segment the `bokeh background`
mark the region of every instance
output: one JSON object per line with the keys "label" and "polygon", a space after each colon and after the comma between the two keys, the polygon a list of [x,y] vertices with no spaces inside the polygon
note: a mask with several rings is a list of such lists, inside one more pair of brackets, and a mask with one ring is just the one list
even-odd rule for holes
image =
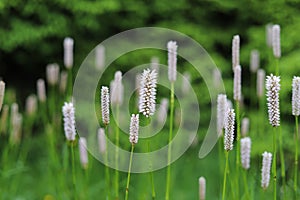
{"label": "bokeh background", "polygon": [[[129,29],[148,26],[163,27],[181,32],[189,36],[201,44],[207,51],[222,72],[228,97],[232,97],[231,43],[233,35],[239,34],[241,39],[241,60],[243,78],[244,114],[249,117],[255,119],[257,108],[250,107],[250,103],[257,100],[250,86],[255,87],[251,81],[249,68],[250,50],[255,49],[260,51],[260,67],[266,70],[268,75],[274,63],[270,62],[271,49],[266,45],[266,27],[268,23],[279,24],[281,28],[281,37],[282,57],[280,61],[280,72],[282,76],[282,102],[286,102],[281,105],[283,122],[287,125],[284,129],[283,134],[290,138],[284,142],[287,146],[293,144],[291,133],[293,129],[290,103],[292,77],[300,73],[300,2],[296,0],[278,1],[267,0],[263,1],[256,0],[250,1],[213,1],[179,0],[174,1],[158,0],[127,1],[119,0],[102,0],[98,1],[86,0],[26,0],[0,0],[0,76],[6,82],[7,90],[15,90],[16,100],[23,108],[25,98],[36,91],[35,85],[38,78],[45,78],[45,68],[48,63],[58,63],[63,70],[63,39],[68,36],[74,38],[74,73],[91,50],[104,40],[113,35]],[[178,189],[172,195],[182,199],[196,199],[197,193],[197,180],[200,175],[206,174],[210,188],[208,193],[213,197],[219,196],[212,187],[220,183],[223,179],[214,175],[218,168],[215,157],[211,156],[202,161],[198,159],[199,142],[197,146],[188,151],[186,155],[174,164],[174,179],[182,181],[172,187]],[[139,64],[150,62],[150,57],[146,52],[132,54],[116,61],[114,65],[123,72]],[[40,162],[24,175],[24,183],[30,184],[35,181],[32,177],[35,168],[43,183],[54,180],[43,177],[42,168],[45,163]],[[265,148],[264,141],[271,138],[270,136],[266,139],[258,138],[253,153],[256,168],[260,167],[260,156]],[[199,92],[198,97],[202,96],[201,105],[210,105],[210,99],[201,95],[201,89],[205,90],[205,86],[201,85],[202,78],[192,74],[192,82]],[[199,132],[206,129],[205,124],[209,124],[209,107],[202,107],[203,119]],[[41,198],[47,193],[47,189],[41,187],[39,192],[28,191],[27,197]],[[292,161],[293,155],[291,151],[286,148],[287,158],[287,168],[293,165]],[[178,71],[183,72],[188,69],[188,63],[179,60]],[[157,55],[162,63],[167,64],[167,54],[161,52]],[[259,169],[251,174],[258,177],[252,181],[259,182]],[[156,177],[164,177],[164,170],[156,172]],[[255,128],[255,120],[251,125],[255,132],[260,131]],[[112,78],[114,72],[107,71],[108,77]],[[142,180],[147,175],[141,175],[135,180]],[[140,190],[143,186],[137,186],[136,190]],[[42,140],[36,140],[37,146],[41,145],[37,144]],[[97,191],[96,187],[90,190]],[[199,140],[203,140],[202,135]]]}

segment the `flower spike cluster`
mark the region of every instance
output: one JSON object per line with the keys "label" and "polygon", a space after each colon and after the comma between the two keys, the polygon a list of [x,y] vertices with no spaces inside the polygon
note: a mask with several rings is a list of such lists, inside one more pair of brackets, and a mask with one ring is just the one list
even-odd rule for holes
{"label": "flower spike cluster", "polygon": [[268,112],[269,118],[269,122],[273,127],[277,127],[280,126],[280,119],[279,100],[280,82],[280,77],[278,76],[274,76],[272,73],[269,77],[268,75],[266,80],[267,100]]}

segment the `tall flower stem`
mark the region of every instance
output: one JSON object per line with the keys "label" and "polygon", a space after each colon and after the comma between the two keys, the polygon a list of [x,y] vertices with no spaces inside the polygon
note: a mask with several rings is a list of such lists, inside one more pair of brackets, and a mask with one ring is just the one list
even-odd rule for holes
{"label": "tall flower stem", "polygon": [[[106,149],[104,157],[105,167],[105,171],[106,187],[107,192],[106,195],[107,195],[106,198],[107,199],[109,200],[111,197],[110,179],[109,169],[108,164],[108,150]],[[105,131],[108,136],[108,125],[105,125]],[[106,139],[106,145],[108,148],[108,139]]]}
{"label": "tall flower stem", "polygon": [[171,175],[171,152],[172,148],[171,143],[173,135],[173,130],[174,106],[174,82],[171,82],[171,88],[170,105],[170,119],[169,136],[168,153],[168,165],[167,172],[166,187],[166,191],[165,200],[169,200],[170,189]]}
{"label": "tall flower stem", "polygon": [[75,168],[75,160],[74,145],[75,145],[73,140],[72,142],[71,140],[71,144],[70,146],[71,150],[72,164],[72,181],[74,190],[74,194],[76,200],[77,199],[76,184]]}
{"label": "tall flower stem", "polygon": [[118,172],[119,164],[119,147],[118,149],[119,145],[119,129],[118,125],[119,121],[119,104],[117,104],[116,107],[116,131],[115,129],[116,133],[116,139],[115,137],[116,142],[116,146],[117,146],[115,154],[116,169],[115,172],[115,192],[116,200],[120,199],[119,198],[119,170]]}
{"label": "tall flower stem", "polygon": [[68,69],[68,74],[67,78],[68,76],[67,89],[67,99],[70,100],[72,100],[68,98],[71,98],[72,94],[72,89],[73,79],[72,68]]}
{"label": "tall flower stem", "polygon": [[239,179],[240,163],[240,140],[241,136],[240,129],[240,108],[239,101],[236,101],[236,114],[237,130],[237,135],[236,139],[237,143],[236,158],[236,192],[238,199],[239,197]]}
{"label": "tall flower stem", "polygon": [[273,181],[273,192],[274,194],[273,199],[276,200],[277,195],[276,194],[276,187],[277,177],[276,160],[277,154],[276,156],[277,152],[277,129],[275,126],[273,129],[273,163],[272,167]]}
{"label": "tall flower stem", "polygon": [[222,200],[225,200],[226,186],[226,182],[227,174],[229,174],[228,167],[228,162],[229,152],[227,151],[225,151],[225,157],[226,161],[224,173],[223,185]]}
{"label": "tall flower stem", "polygon": [[279,76],[279,58],[275,58],[275,65],[276,69],[275,70],[276,76]]}
{"label": "tall flower stem", "polygon": [[296,135],[295,142],[295,167],[294,182],[294,186],[295,196],[297,200],[297,184],[298,178],[297,180],[298,166],[298,131],[299,133],[298,126],[298,116],[295,116],[295,126],[296,132],[294,133],[296,133],[295,137]]}
{"label": "tall flower stem", "polygon": [[243,173],[244,187],[245,187],[246,199],[250,199],[249,189],[248,188],[247,176],[247,172],[245,169]]}
{"label": "tall flower stem", "polygon": [[132,164],[132,160],[134,148],[134,144],[133,143],[131,147],[131,151],[129,165],[127,180],[126,189],[125,200],[128,200],[129,188],[130,180],[131,168]]}
{"label": "tall flower stem", "polygon": [[[152,169],[152,164],[150,161],[150,171],[151,169],[150,174],[150,178],[152,190],[152,199],[154,200],[156,197],[155,186],[154,181],[154,177]],[[147,144],[147,151],[150,152],[150,142],[148,139]]]}
{"label": "tall flower stem", "polygon": [[279,127],[279,147],[280,155],[281,169],[281,173],[283,185],[283,190],[284,194],[283,195],[283,199],[285,199],[285,190],[286,186],[285,173],[285,162],[283,149],[282,140],[282,136],[281,127]]}

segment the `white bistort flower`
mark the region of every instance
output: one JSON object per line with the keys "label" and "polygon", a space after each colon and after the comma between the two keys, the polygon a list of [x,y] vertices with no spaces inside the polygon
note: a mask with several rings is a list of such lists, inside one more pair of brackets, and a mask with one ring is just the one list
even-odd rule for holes
{"label": "white bistort flower", "polygon": [[272,32],[273,24],[269,23],[266,25],[266,42],[268,47],[271,48],[272,48],[272,34],[273,34]]}
{"label": "white bistort flower", "polygon": [[48,64],[46,67],[46,75],[47,81],[49,85],[53,86],[58,84],[59,76],[59,65],[56,63],[52,63],[54,64]]}
{"label": "white bistort flower", "polygon": [[242,66],[238,65],[236,67],[235,65],[234,72],[234,95],[233,99],[237,101],[241,101],[242,94],[241,93],[241,67]]}
{"label": "white bistort flower", "polygon": [[39,101],[44,103],[46,100],[46,94],[45,81],[42,79],[38,79],[37,84],[37,93]]}
{"label": "white bistort flower", "polygon": [[66,138],[69,141],[74,141],[75,139],[76,134],[75,125],[75,109],[72,102],[69,103],[65,102],[63,107],[62,108],[63,116],[64,126],[64,130]]}
{"label": "white bistort flower", "polygon": [[33,94],[29,96],[26,99],[26,111],[27,115],[31,116],[32,115],[36,113],[37,109],[37,99],[36,95]]}
{"label": "white bistort flower", "polygon": [[105,48],[104,46],[99,44],[96,48],[95,51],[95,65],[97,70],[102,70],[104,68],[105,64]]}
{"label": "white bistort flower", "polygon": [[155,111],[156,104],[156,91],[157,75],[155,71],[153,70],[147,69],[143,71],[140,82],[141,83],[140,87],[139,100],[139,112],[143,114],[144,116],[148,117],[153,115]]}
{"label": "white bistort flower", "polygon": [[300,112],[300,77],[298,77],[294,76],[292,84],[292,114],[295,116],[299,116]]}
{"label": "white bistort flower", "polygon": [[177,71],[177,49],[178,47],[176,41],[169,41],[167,45],[168,53],[168,77],[170,82],[174,82],[176,81]]}
{"label": "white bistort flower", "polygon": [[261,186],[264,190],[265,189],[269,186],[270,177],[270,173],[272,158],[272,154],[267,152],[265,152],[262,154],[263,158],[262,162],[261,179]]}
{"label": "white bistort flower", "polygon": [[224,149],[227,151],[229,151],[233,149],[234,131],[235,114],[234,109],[228,109],[226,114],[225,125],[224,143]]}
{"label": "white bistort flower", "polygon": [[235,67],[239,65],[240,65],[240,39],[239,35],[234,35],[232,41],[232,69],[234,70]]}
{"label": "white bistort flower", "polygon": [[260,55],[258,50],[253,50],[251,51],[250,62],[250,70],[253,74],[254,73],[258,70],[260,63]]}
{"label": "white bistort flower", "polygon": [[162,100],[161,98],[161,103],[159,108],[158,111],[157,117],[158,121],[159,124],[163,124],[167,118],[168,106],[168,99],[164,98]]}
{"label": "white bistort flower", "polygon": [[72,38],[68,37],[67,36],[64,40],[63,44],[64,48],[64,64],[67,69],[71,69],[73,66],[73,52],[74,40]]}
{"label": "white bistort flower", "polygon": [[101,106],[102,116],[102,120],[105,125],[108,125],[110,121],[109,112],[109,91],[108,87],[104,86],[102,86],[101,91]]}
{"label": "white bistort flower", "polygon": [[242,137],[246,137],[249,131],[249,128],[250,122],[249,118],[246,117],[242,119],[241,128],[241,133]]}
{"label": "white bistort flower", "polygon": [[269,77],[268,75],[266,80],[267,100],[268,112],[269,118],[269,122],[273,127],[277,127],[280,126],[280,119],[279,100],[280,82],[280,77],[278,76],[274,76],[272,73]]}
{"label": "white bistort flower", "polygon": [[138,140],[139,124],[139,114],[132,114],[131,118],[130,127],[130,133],[129,140],[132,145],[137,144]]}
{"label": "white bistort flower", "polygon": [[251,141],[250,137],[244,137],[246,138],[242,138],[240,141],[241,149],[240,147],[241,157],[241,163],[243,168],[246,169],[246,170],[250,168],[250,161],[251,145]]}
{"label": "white bistort flower", "polygon": [[4,96],[5,90],[5,83],[2,81],[0,81],[0,111],[1,111],[3,103]]}
{"label": "white bistort flower", "polygon": [[258,69],[257,72],[257,94],[258,98],[261,98],[262,97],[264,93],[265,83],[265,71],[262,69]]}
{"label": "white bistort flower", "polygon": [[225,126],[225,122],[226,112],[228,107],[227,106],[227,98],[225,94],[219,94],[217,100],[217,131],[218,137],[222,136],[222,131]]}
{"label": "white bistort flower", "polygon": [[278,25],[274,25],[272,29],[272,41],[273,53],[275,58],[280,58],[281,56],[280,38],[280,26]]}
{"label": "white bistort flower", "polygon": [[83,169],[87,169],[88,167],[88,159],[87,146],[87,142],[86,138],[82,137],[80,137],[79,140],[79,151],[80,161]]}
{"label": "white bistort flower", "polygon": [[205,200],[206,192],[206,179],[204,177],[200,177],[199,180],[199,199],[201,200]]}
{"label": "white bistort flower", "polygon": [[110,87],[111,95],[111,104],[114,105],[121,105],[123,102],[124,88],[122,82],[122,73],[121,71],[117,71],[115,74],[114,79],[111,83]]}
{"label": "white bistort flower", "polygon": [[99,128],[98,131],[97,139],[98,139],[99,152],[103,154],[106,152],[106,141],[105,130],[103,128]]}

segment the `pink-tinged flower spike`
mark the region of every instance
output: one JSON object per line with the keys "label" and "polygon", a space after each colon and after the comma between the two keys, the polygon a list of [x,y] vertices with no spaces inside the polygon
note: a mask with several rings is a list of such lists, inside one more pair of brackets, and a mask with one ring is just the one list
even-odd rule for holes
{"label": "pink-tinged flower spike", "polygon": [[62,71],[60,74],[60,78],[59,89],[62,94],[64,94],[66,90],[67,85],[68,75],[67,71]]}
{"label": "pink-tinged flower spike", "polygon": [[300,114],[300,77],[298,77],[294,76],[292,83],[292,114],[295,116],[299,116]]}
{"label": "pink-tinged flower spike", "polygon": [[36,95],[32,94],[33,95],[28,96],[26,100],[26,114],[30,116],[34,115],[36,113],[37,109],[37,99]]}
{"label": "pink-tinged flower spike", "polygon": [[234,126],[235,114],[234,109],[228,109],[226,114],[225,125],[224,145],[224,149],[227,151],[229,151],[233,149],[234,131]]}
{"label": "pink-tinged flower spike", "polygon": [[63,44],[64,48],[64,64],[67,69],[71,69],[73,66],[73,52],[74,40],[72,38],[68,37],[67,36],[64,40]]}
{"label": "pink-tinged flower spike", "polygon": [[199,180],[199,200],[205,200],[206,192],[206,179],[204,177],[200,177]]}
{"label": "pink-tinged flower spike", "polygon": [[121,105],[123,102],[124,91],[124,87],[122,83],[122,73],[121,71],[117,71],[115,74],[114,79],[111,83],[110,89],[111,93],[111,104],[114,105]]}
{"label": "pink-tinged flower spike", "polygon": [[274,25],[272,29],[272,41],[273,53],[275,58],[280,58],[281,56],[280,38],[280,26],[278,25]]}
{"label": "pink-tinged flower spike", "polygon": [[233,36],[232,45],[232,69],[234,70],[235,67],[239,65],[240,65],[240,39],[239,35],[235,35]]}
{"label": "pink-tinged flower spike", "polygon": [[241,128],[241,133],[242,137],[246,137],[248,134],[249,130],[250,122],[249,118],[246,117],[242,119]]}
{"label": "pink-tinged flower spike", "polygon": [[102,116],[102,120],[105,125],[108,125],[110,121],[109,112],[109,91],[108,87],[104,86],[102,86],[101,91],[101,106]]}
{"label": "pink-tinged flower spike", "polygon": [[265,71],[262,69],[258,69],[257,74],[257,94],[258,98],[261,98],[262,97],[264,93],[265,83]]}
{"label": "pink-tinged flower spike", "polygon": [[250,161],[251,145],[251,139],[249,137],[245,137],[240,140],[241,148],[241,163],[243,168],[247,170],[250,168]]}
{"label": "pink-tinged flower spike", "polygon": [[104,68],[105,64],[105,47],[102,45],[98,45],[95,50],[95,65],[97,70],[102,70]]}
{"label": "pink-tinged flower spike", "polygon": [[167,45],[168,51],[168,77],[170,82],[174,82],[176,81],[177,71],[177,49],[178,47],[176,41],[169,41]]}
{"label": "pink-tinged flower spike", "polygon": [[0,111],[1,111],[3,103],[5,90],[5,83],[2,81],[0,81]]}
{"label": "pink-tinged flower spike", "polygon": [[69,141],[74,141],[76,136],[75,123],[75,109],[72,102],[69,103],[65,102],[63,107],[62,108],[63,116],[64,126],[64,130],[66,138]]}
{"label": "pink-tinged flower spike", "polygon": [[56,63],[52,63],[54,64],[48,64],[46,67],[46,75],[47,81],[49,85],[53,86],[58,84],[59,76],[59,65]]}
{"label": "pink-tinged flower spike", "polygon": [[99,148],[99,152],[102,154],[104,154],[106,151],[106,141],[105,132],[104,128],[99,128],[98,131],[98,136],[97,134]]}
{"label": "pink-tinged flower spike", "polygon": [[37,84],[37,93],[39,101],[44,103],[46,100],[46,92],[45,81],[42,79],[38,79]]}
{"label": "pink-tinged flower spike", "polygon": [[132,145],[137,144],[138,140],[139,124],[139,114],[132,114],[131,118],[130,127],[130,133],[129,140]]}
{"label": "pink-tinged flower spike", "polygon": [[278,76],[274,76],[272,73],[269,77],[268,75],[266,80],[267,100],[268,112],[269,118],[269,122],[273,127],[277,127],[280,126],[280,119],[279,100],[280,82],[280,77]]}
{"label": "pink-tinged flower spike", "polygon": [[272,48],[272,32],[273,24],[270,23],[266,25],[266,42],[268,47],[271,48]]}
{"label": "pink-tinged flower spike", "polygon": [[79,140],[79,151],[80,161],[83,169],[87,169],[88,167],[88,159],[87,146],[87,142],[86,138],[82,137],[80,137]]}
{"label": "pink-tinged flower spike", "polygon": [[250,70],[253,74],[254,73],[258,70],[260,63],[260,55],[258,50],[253,50],[251,51],[250,62]]}
{"label": "pink-tinged flower spike", "polygon": [[225,94],[219,94],[217,100],[217,131],[218,137],[222,136],[222,131],[225,126],[225,120],[227,108],[227,98]]}
{"label": "pink-tinged flower spike", "polygon": [[156,91],[157,75],[155,71],[154,70],[152,71],[149,69],[147,69],[143,71],[141,78],[141,83],[139,97],[139,112],[143,114],[144,116],[148,117],[153,115],[155,111],[156,104]]}
{"label": "pink-tinged flower spike", "polygon": [[263,156],[262,164],[261,177],[262,175],[261,182],[261,187],[266,190],[269,185],[270,177],[270,173],[272,158],[272,154],[267,152],[265,152],[261,155]]}
{"label": "pink-tinged flower spike", "polygon": [[241,95],[242,97],[241,92],[241,66],[239,65],[234,68],[234,97],[233,99],[237,101],[241,101]]}

